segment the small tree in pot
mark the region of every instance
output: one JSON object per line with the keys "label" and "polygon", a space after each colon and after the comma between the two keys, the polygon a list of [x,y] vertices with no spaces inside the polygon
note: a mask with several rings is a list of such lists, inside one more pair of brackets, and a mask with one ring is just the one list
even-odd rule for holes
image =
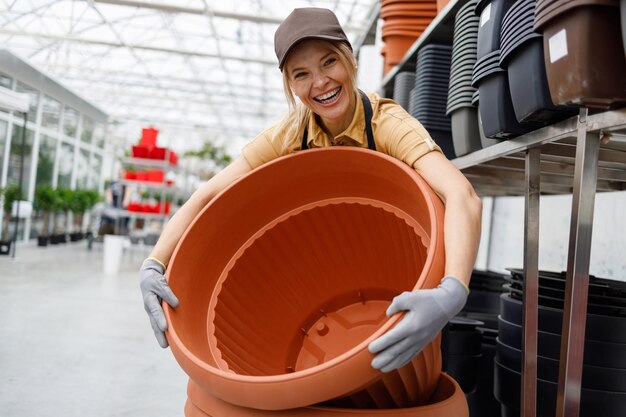
{"label": "small tree in pot", "polygon": [[91,211],[98,202],[102,201],[102,197],[97,190],[86,190],[85,193],[88,200],[88,204],[85,212],[89,212],[89,218],[87,230],[87,238],[90,238],[93,234],[92,230],[94,223],[94,218],[95,214]]}
{"label": "small tree in pot", "polygon": [[74,190],[69,201],[69,208],[73,214],[73,232],[70,236],[70,241],[80,241],[84,236],[82,230],[84,213],[88,210],[91,200],[86,190]]}
{"label": "small tree in pot", "polygon": [[10,252],[11,240],[9,233],[9,228],[11,221],[11,214],[13,202],[22,199],[21,190],[17,184],[11,184],[4,189],[2,193],[4,200],[3,205],[4,217],[2,231],[0,238],[0,254],[7,254]]}
{"label": "small tree in pot", "polygon": [[69,211],[69,203],[72,191],[66,188],[59,188],[55,190],[55,203],[53,207],[54,219],[53,233],[50,238],[50,244],[66,243],[67,239],[65,234],[66,228],[65,224]]}
{"label": "small tree in pot", "polygon": [[36,187],[34,204],[36,210],[41,211],[43,216],[42,225],[38,238],[38,246],[47,246],[49,241],[50,215],[54,209],[57,197],[54,189],[48,185]]}

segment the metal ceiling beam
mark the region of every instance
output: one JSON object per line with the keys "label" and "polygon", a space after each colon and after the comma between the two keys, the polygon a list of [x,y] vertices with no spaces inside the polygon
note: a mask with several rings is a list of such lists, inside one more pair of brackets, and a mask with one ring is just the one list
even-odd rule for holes
{"label": "metal ceiling beam", "polygon": [[[163,89],[156,85],[143,81],[132,79],[120,79],[91,76],[84,74],[72,74],[62,75],[63,79],[73,86],[79,84],[89,88],[93,88],[95,84],[105,84],[115,86],[135,88],[139,88],[162,91]],[[229,93],[232,97],[250,99],[269,101],[286,104],[286,100],[282,92],[277,90],[272,94],[259,95],[258,91],[266,91],[263,87],[255,85],[237,85],[233,87],[239,92]],[[173,90],[177,93],[183,93],[187,95],[196,95],[203,94],[202,90],[195,88],[183,88],[179,85],[171,85],[164,83],[164,88],[168,90]],[[211,91],[212,95],[227,94],[222,89],[212,88]],[[206,87],[224,87],[224,85],[216,82],[206,82]],[[162,81],[168,81],[165,76]],[[254,91],[257,94],[249,94]]]}
{"label": "metal ceiling beam", "polygon": [[244,137],[251,139],[257,136],[262,130],[247,129],[239,125],[227,126],[224,128],[219,128],[214,124],[203,122],[197,122],[181,123],[181,119],[173,119],[162,117],[151,117],[144,115],[134,115],[131,114],[123,116],[116,117],[113,119],[117,121],[145,123],[153,124],[157,126],[164,126],[179,128],[183,125],[185,129],[193,130],[194,129],[199,129],[203,132],[208,132],[222,134],[226,134],[232,137]]}
{"label": "metal ceiling beam", "polygon": [[[70,65],[45,62],[40,64],[41,67],[52,73],[56,73],[58,78],[79,80],[83,79],[98,82],[114,82],[117,76],[127,78],[123,83],[132,83],[132,85],[142,85],[141,81],[146,81],[146,77],[144,73],[114,70],[110,68],[106,69],[88,66],[82,67]],[[154,74],[164,81],[178,82],[193,85],[224,86],[223,82],[212,81],[201,78],[191,78],[179,77],[169,74]],[[282,86],[274,86],[236,83],[231,85],[234,88],[241,88],[247,90],[261,90],[267,92],[271,92],[280,93],[282,98],[284,98],[284,92]],[[67,73],[70,70],[75,70],[77,75]],[[113,77],[107,80],[106,76]],[[63,71],[63,73],[57,73],[57,71]],[[100,77],[95,75],[100,73]],[[174,87],[179,89],[179,86]]]}
{"label": "metal ceiling beam", "polygon": [[[110,94],[115,92],[110,92],[94,99],[101,105],[107,103],[117,107],[125,105],[164,110],[170,110],[173,108],[180,108],[180,106],[193,104],[194,113],[202,113],[215,115],[219,114],[231,116],[238,115],[252,116],[265,119],[266,118],[283,116],[285,112],[274,109],[268,109],[264,107],[258,111],[234,108],[224,104],[212,103],[200,100],[190,100],[182,98],[178,99],[173,99],[169,97],[160,97],[149,94],[132,93],[123,97],[119,94]],[[215,110],[219,105],[219,113]],[[93,91],[97,94],[97,90]],[[184,115],[181,119],[185,119]]]}
{"label": "metal ceiling beam", "polygon": [[[193,8],[161,3],[148,3],[140,1],[126,0],[93,0],[94,3],[99,3],[155,10],[170,13],[192,14],[201,15],[208,14],[206,9],[202,8]],[[255,15],[218,11],[211,9],[210,14],[216,17],[265,24],[280,24],[286,16],[279,17]],[[343,30],[350,31],[359,31],[363,30],[363,26],[345,25]]]}
{"label": "metal ceiling beam", "polygon": [[[207,11],[203,8],[196,8],[184,7],[160,3],[148,3],[140,1],[124,0],[94,0],[95,3],[99,3],[156,10],[168,13],[177,13],[203,15],[207,14]],[[284,19],[270,16],[249,15],[247,14],[234,13],[219,11],[213,11],[210,13],[216,17],[232,19],[243,21],[248,21],[256,23],[273,24],[278,24]]]}
{"label": "metal ceiling beam", "polygon": [[35,38],[48,39],[71,42],[106,46],[110,47],[129,48],[186,56],[221,59],[231,60],[261,64],[275,66],[278,65],[274,59],[270,59],[253,58],[214,54],[209,53],[168,48],[157,47],[146,45],[141,45],[92,39],[63,35],[54,35],[45,33],[21,31],[2,28],[0,34]]}

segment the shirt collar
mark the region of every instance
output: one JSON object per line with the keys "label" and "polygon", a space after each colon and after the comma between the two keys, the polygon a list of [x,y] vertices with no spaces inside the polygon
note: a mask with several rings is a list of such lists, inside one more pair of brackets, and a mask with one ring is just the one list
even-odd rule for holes
{"label": "shirt collar", "polygon": [[[335,141],[348,137],[354,141],[363,144],[365,141],[365,120],[363,104],[360,94],[357,93],[355,111],[350,124],[344,131],[335,137]],[[308,136],[307,143],[309,148],[316,147],[324,147],[331,146],[332,144],[327,134],[319,125],[313,112],[311,111],[308,124]]]}

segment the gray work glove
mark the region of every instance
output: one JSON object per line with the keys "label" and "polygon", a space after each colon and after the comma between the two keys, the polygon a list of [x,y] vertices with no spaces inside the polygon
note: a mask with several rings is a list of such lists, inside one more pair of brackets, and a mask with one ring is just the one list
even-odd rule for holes
{"label": "gray work glove", "polygon": [[406,311],[405,315],[399,323],[383,335],[370,343],[368,348],[371,353],[377,353],[371,364],[373,368],[386,372],[402,367],[413,359],[426,345],[432,341],[446,324],[461,311],[466,302],[469,291],[463,282],[453,276],[446,276],[435,289],[416,290],[409,292],[405,292],[394,298],[386,313],[389,317],[401,311]]}
{"label": "gray work glove", "polygon": [[164,333],[167,329],[167,323],[161,303],[163,299],[172,307],[177,307],[180,303],[168,285],[164,276],[165,269],[162,264],[152,259],[148,258],[143,263],[139,272],[140,278],[140,286],[143,298],[145,311],[148,313],[153,331],[159,344],[163,348],[168,348],[168,343]]}

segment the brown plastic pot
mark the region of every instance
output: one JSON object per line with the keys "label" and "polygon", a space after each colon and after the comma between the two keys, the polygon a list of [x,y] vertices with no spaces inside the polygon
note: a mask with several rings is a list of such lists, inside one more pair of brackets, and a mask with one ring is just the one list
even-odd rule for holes
{"label": "brown plastic pot", "polygon": [[618,7],[617,0],[538,0],[535,9],[535,20],[534,25],[535,29],[539,29],[550,21],[551,19],[572,9],[585,6],[609,6]]}
{"label": "brown plastic pot", "polygon": [[444,272],[443,204],[416,171],[399,161],[381,153],[353,147],[308,150],[280,158],[249,173],[224,190],[198,214],[177,245],[166,276],[181,305],[175,310],[164,304],[169,327],[167,337],[176,360],[193,381],[218,398],[237,405],[269,410],[297,408],[350,395],[356,396],[385,377],[394,383],[384,388],[398,390],[399,398],[416,394],[399,392],[419,388],[418,395],[434,390],[439,372],[440,353],[437,343],[397,372],[384,374],[372,368],[368,344],[394,326],[402,316],[385,317],[385,310],[393,296],[407,290],[436,287]]}
{"label": "brown plastic pot", "polygon": [[279,411],[272,411],[252,409],[238,406],[222,401],[207,393],[190,380],[188,387],[188,400],[185,406],[185,417],[277,417],[281,416],[328,417],[358,416],[363,417],[403,416],[412,417],[469,417],[468,405],[464,394],[457,382],[447,374],[441,373],[435,390],[429,404],[417,407],[382,410],[374,410],[347,408],[329,407],[319,405],[302,408]]}
{"label": "brown plastic pot", "polygon": [[[615,7],[599,6],[581,6],[567,11],[561,14],[550,15],[543,27],[544,55],[549,88],[553,102],[558,105],[581,105],[598,108],[606,108],[615,107],[626,103],[626,61],[624,57],[619,14]],[[601,26],[601,31],[597,30]]]}

